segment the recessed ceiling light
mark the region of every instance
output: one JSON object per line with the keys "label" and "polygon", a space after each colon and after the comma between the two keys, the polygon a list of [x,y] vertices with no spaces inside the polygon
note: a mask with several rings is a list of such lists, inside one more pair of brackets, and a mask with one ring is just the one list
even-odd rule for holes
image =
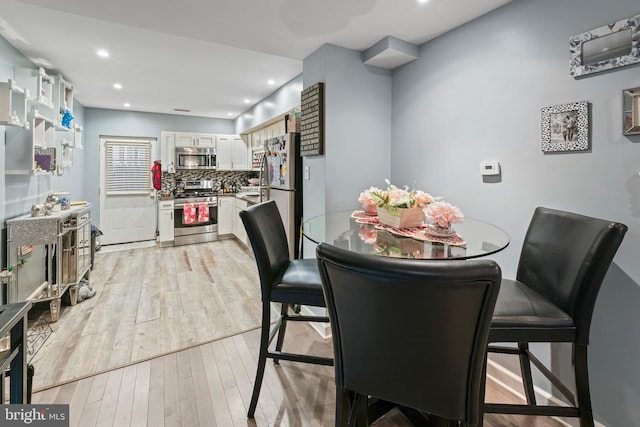
{"label": "recessed ceiling light", "polygon": [[114,83],[113,86],[114,89],[118,89],[119,90],[123,88],[122,84],[118,83]]}
{"label": "recessed ceiling light", "polygon": [[269,84],[267,85],[273,85],[275,84],[275,80],[271,79],[269,79],[267,83]]}
{"label": "recessed ceiling light", "polygon": [[132,105],[129,103],[125,103],[122,105],[126,108],[128,108]]}
{"label": "recessed ceiling light", "polygon": [[429,1],[427,0],[418,0],[418,3],[421,4],[425,4]]}
{"label": "recessed ceiling light", "polygon": [[244,99],[244,103],[247,104],[251,103],[251,100],[249,99]]}
{"label": "recessed ceiling light", "polygon": [[108,58],[110,55],[108,51],[104,49],[100,49],[96,52],[97,56],[98,56],[102,58]]}
{"label": "recessed ceiling light", "polygon": [[226,115],[231,116],[233,116],[235,114],[230,112]]}

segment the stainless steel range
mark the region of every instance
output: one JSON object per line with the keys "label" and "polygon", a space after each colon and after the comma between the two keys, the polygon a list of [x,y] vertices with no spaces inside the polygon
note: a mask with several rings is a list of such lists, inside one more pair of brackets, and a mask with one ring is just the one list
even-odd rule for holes
{"label": "stainless steel range", "polygon": [[191,181],[176,181],[174,208],[174,245],[181,245],[206,242],[217,240],[218,236],[218,210],[217,197],[214,193],[211,180],[195,180]]}

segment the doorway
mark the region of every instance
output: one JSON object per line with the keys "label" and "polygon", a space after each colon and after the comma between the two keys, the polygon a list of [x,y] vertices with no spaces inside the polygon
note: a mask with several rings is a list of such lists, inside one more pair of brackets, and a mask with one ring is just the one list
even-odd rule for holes
{"label": "doorway", "polygon": [[100,227],[102,232],[101,241],[103,245],[135,242],[155,239],[157,218],[156,213],[156,192],[152,186],[151,168],[152,164],[152,154],[156,152],[156,138],[133,138],[100,136]]}

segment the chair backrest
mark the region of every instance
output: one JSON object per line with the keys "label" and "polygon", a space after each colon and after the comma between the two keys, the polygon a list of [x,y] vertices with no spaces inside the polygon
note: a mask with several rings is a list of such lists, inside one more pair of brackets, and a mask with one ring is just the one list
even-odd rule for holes
{"label": "chair backrest", "polygon": [[246,208],[239,213],[246,231],[256,259],[261,285],[263,301],[269,301],[271,286],[288,265],[290,261],[288,244],[283,222],[275,201],[269,200]]}
{"label": "chair backrest", "polygon": [[501,269],[491,260],[448,261],[397,259],[358,254],[324,243],[317,246],[317,258],[332,329],[337,386],[456,420],[466,420],[472,426],[477,422],[480,391],[483,382],[484,366],[490,324],[501,280]]}
{"label": "chair backrest", "polygon": [[595,302],[604,277],[627,230],[627,226],[623,224],[543,207],[537,207],[534,213],[524,240],[517,271],[517,280],[532,288],[561,308],[572,317],[576,325],[577,343],[588,344],[590,324]]}

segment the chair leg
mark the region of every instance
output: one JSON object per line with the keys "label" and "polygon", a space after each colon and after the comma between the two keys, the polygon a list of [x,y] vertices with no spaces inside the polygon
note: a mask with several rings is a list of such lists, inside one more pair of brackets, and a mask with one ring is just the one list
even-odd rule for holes
{"label": "chair leg", "polygon": [[528,405],[536,405],[536,399],[533,384],[532,378],[531,363],[528,354],[529,350],[528,343],[518,343],[519,353],[519,357],[524,389],[525,394]]}
{"label": "chair leg", "polygon": [[263,302],[263,307],[261,331],[260,347],[257,366],[257,370],[250,404],[247,416],[250,418],[254,418],[254,416],[260,392],[264,374],[266,362],[269,342],[270,326],[270,309],[268,301],[265,305]]}
{"label": "chair leg", "polygon": [[484,419],[484,413],[486,389],[486,376],[488,363],[488,352],[485,352],[483,373],[480,386],[478,401],[478,410],[476,423],[476,427],[483,427]]}
{"label": "chair leg", "polygon": [[353,392],[349,392],[350,398],[352,397],[351,401],[349,414],[348,421],[348,427],[361,427],[368,426],[367,411],[367,396],[359,393]]}
{"label": "chair leg", "polygon": [[[283,346],[284,339],[286,331],[286,324],[287,324],[289,304],[281,303],[281,322],[280,327],[278,331],[278,335],[275,348],[276,351],[281,351]],[[279,364],[279,359],[273,358],[274,364]]]}
{"label": "chair leg", "polygon": [[349,403],[349,392],[345,391],[342,387],[336,384],[336,406],[335,427],[343,427],[347,426],[348,419],[350,406]]}
{"label": "chair leg", "polygon": [[581,427],[594,427],[594,423],[591,403],[588,373],[587,352],[587,345],[573,345],[573,360],[575,373],[576,389],[576,399],[575,406],[579,408],[580,424]]}

